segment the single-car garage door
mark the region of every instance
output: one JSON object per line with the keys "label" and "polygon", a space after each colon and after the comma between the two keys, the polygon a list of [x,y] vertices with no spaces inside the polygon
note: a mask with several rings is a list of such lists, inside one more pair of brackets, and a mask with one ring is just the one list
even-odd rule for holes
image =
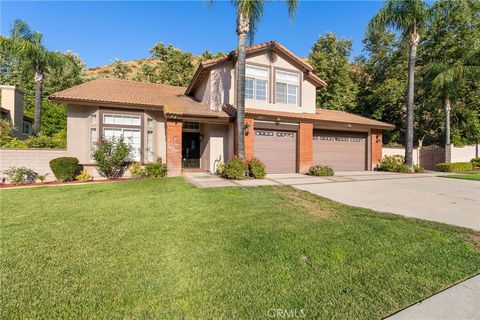
{"label": "single-car garage door", "polygon": [[332,166],[335,171],[356,171],[367,170],[367,133],[338,131],[322,130],[314,130],[313,141],[313,163]]}
{"label": "single-car garage door", "polygon": [[254,148],[254,156],[264,162],[267,173],[291,173],[296,172],[296,154],[297,152],[296,147],[297,141],[296,136],[296,132],[286,131],[269,130],[255,129]]}

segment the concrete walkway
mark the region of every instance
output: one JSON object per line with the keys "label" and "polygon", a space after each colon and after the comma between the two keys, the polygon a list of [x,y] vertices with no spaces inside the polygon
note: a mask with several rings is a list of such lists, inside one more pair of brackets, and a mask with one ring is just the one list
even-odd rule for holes
{"label": "concrete walkway", "polygon": [[452,287],[401,311],[387,318],[389,320],[410,320],[414,319],[431,320],[447,319],[451,320],[470,319],[479,319],[480,313],[480,275],[478,275]]}
{"label": "concrete walkway", "polygon": [[184,177],[189,181],[195,185],[200,188],[230,187],[231,186],[255,186],[272,185],[276,185],[277,183],[273,181],[267,179],[251,180],[228,180],[221,177],[217,175],[210,174],[205,172],[193,172],[189,173],[184,173]]}

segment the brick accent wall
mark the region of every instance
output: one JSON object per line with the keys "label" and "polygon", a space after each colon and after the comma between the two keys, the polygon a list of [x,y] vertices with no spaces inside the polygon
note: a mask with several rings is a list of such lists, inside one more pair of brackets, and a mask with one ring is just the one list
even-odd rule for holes
{"label": "brick accent wall", "polygon": [[166,123],[166,160],[168,172],[168,176],[177,176],[181,174],[182,170],[182,122],[175,120],[168,120]]}
{"label": "brick accent wall", "polygon": [[382,139],[382,130],[378,129],[371,129],[371,169],[374,170],[377,166],[377,164],[381,161],[382,157],[382,148],[383,144]]}
{"label": "brick accent wall", "polygon": [[299,173],[306,173],[309,169],[312,164],[313,154],[312,144],[313,144],[313,123],[299,123],[298,138],[298,159],[297,164],[298,168],[297,169]]}
{"label": "brick accent wall", "polygon": [[[252,159],[254,156],[254,138],[255,134],[254,129],[254,119],[246,118],[245,119],[245,124],[250,126],[249,127],[249,133],[244,135],[245,154],[245,158],[248,159]],[[237,155],[238,153],[237,132],[237,125],[235,122],[234,127],[234,154]]]}

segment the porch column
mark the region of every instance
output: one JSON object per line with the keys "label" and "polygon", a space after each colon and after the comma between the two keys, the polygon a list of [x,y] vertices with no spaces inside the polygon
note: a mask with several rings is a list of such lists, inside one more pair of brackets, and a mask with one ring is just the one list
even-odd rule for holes
{"label": "porch column", "polygon": [[380,129],[371,129],[371,166],[370,170],[374,170],[375,169],[382,158],[382,149],[383,145],[382,138],[382,130]]}
{"label": "porch column", "polygon": [[299,123],[298,136],[298,152],[297,171],[300,173],[306,173],[309,169],[312,164],[313,158],[313,123]]}
{"label": "porch column", "polygon": [[[249,118],[245,118],[245,125],[248,125],[248,133],[244,133],[245,158],[247,160],[254,158],[254,138],[255,134],[254,129],[254,119]],[[237,128],[236,124],[234,127],[234,154],[237,155],[238,153],[237,129]]]}
{"label": "porch column", "polygon": [[167,120],[166,125],[166,158],[168,173],[169,176],[176,176],[181,175],[182,169],[182,122],[178,120]]}

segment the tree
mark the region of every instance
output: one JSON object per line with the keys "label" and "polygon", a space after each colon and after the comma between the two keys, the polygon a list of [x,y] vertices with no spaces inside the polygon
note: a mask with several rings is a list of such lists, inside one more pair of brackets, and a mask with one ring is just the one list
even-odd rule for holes
{"label": "tree", "polygon": [[162,43],[156,43],[150,50],[151,55],[162,60],[156,65],[157,82],[170,85],[179,86],[187,86],[192,79],[195,67],[192,61],[192,54],[170,45],[166,46]]}
{"label": "tree", "polygon": [[114,77],[120,79],[127,79],[128,75],[132,70],[132,68],[128,65],[124,63],[119,59],[115,59],[114,63],[111,65],[113,66],[113,70],[112,72]]}
{"label": "tree", "polygon": [[54,68],[59,66],[61,57],[59,53],[49,51],[42,45],[42,34],[32,30],[25,21],[19,20],[14,20],[12,24],[11,32],[11,38],[1,37],[1,43],[2,51],[7,51],[16,59],[22,70],[34,74],[35,92],[34,132],[35,134],[39,134],[41,129],[42,85],[44,78],[45,71],[49,68]]}
{"label": "tree", "polygon": [[409,167],[413,173],[413,144],[414,134],[413,130],[414,120],[414,90],[415,64],[417,56],[417,51],[420,40],[420,35],[426,25],[429,10],[427,4],[421,0],[405,0],[401,1],[395,0],[386,0],[384,4],[380,10],[370,22],[368,26],[369,30],[378,30],[387,27],[392,27],[402,33],[404,41],[408,41],[409,47],[408,72],[407,91],[407,110],[406,133],[405,162]]}
{"label": "tree", "polygon": [[[257,25],[263,14],[265,0],[259,0],[255,1],[249,0],[232,0],[236,10],[237,20],[236,30],[238,38],[236,73],[236,89],[237,125],[237,151],[238,155],[241,159],[245,158],[244,136],[245,102],[245,82],[246,60],[246,56],[247,36],[250,43],[253,43],[253,37],[255,33]],[[298,5],[298,0],[286,0],[290,17],[292,20]]]}
{"label": "tree", "polygon": [[351,77],[352,67],[348,60],[352,50],[352,40],[346,39],[338,39],[334,33],[327,33],[321,36],[314,44],[309,54],[308,59],[314,70],[315,74],[327,82],[328,86],[324,89],[317,92],[317,106],[328,109],[343,110],[352,111],[356,104],[356,99],[358,88]]}

